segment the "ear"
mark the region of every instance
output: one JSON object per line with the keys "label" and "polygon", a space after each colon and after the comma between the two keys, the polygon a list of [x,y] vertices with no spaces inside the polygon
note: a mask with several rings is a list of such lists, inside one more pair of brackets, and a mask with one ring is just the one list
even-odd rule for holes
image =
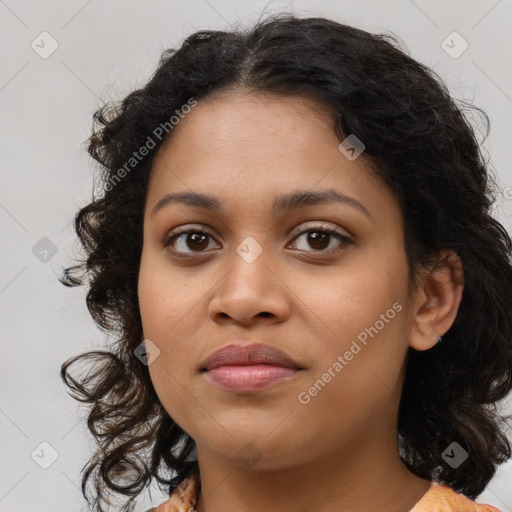
{"label": "ear", "polygon": [[440,252],[438,264],[424,273],[415,292],[414,308],[412,312],[412,321],[409,346],[420,351],[431,349],[437,342],[439,337],[447,332],[455,320],[462,297],[464,282],[464,274],[461,259],[453,250],[446,250]]}

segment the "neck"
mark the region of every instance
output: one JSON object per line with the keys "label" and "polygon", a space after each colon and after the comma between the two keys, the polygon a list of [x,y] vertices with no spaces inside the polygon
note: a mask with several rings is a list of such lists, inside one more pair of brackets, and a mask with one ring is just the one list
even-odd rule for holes
{"label": "neck", "polygon": [[373,442],[355,443],[301,464],[264,471],[236,465],[201,447],[197,446],[198,460],[201,478],[201,490],[196,508],[197,512],[212,512],[218,510],[225,512],[247,512],[257,510],[269,512],[303,512],[308,509],[323,512],[338,510],[346,512],[374,512],[377,506],[379,511],[408,512],[429,489],[431,482],[416,476],[410,472],[399,457],[396,443],[383,444],[380,439]]}

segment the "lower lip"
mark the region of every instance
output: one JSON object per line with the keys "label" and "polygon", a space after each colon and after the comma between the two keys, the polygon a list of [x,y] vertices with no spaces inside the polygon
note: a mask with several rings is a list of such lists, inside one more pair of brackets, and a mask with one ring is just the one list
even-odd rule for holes
{"label": "lower lip", "polygon": [[215,385],[224,390],[235,392],[253,392],[266,389],[291,378],[298,373],[298,369],[262,364],[256,365],[234,366],[230,365],[221,366],[206,372],[207,375]]}

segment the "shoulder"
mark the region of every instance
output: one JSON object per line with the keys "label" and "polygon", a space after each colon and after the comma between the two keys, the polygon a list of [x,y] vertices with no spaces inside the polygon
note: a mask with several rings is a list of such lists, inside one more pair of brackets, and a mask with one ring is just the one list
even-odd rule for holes
{"label": "shoulder", "polygon": [[193,511],[197,498],[198,483],[194,475],[191,475],[186,478],[176,487],[168,500],[153,508],[145,512],[189,512]]}
{"label": "shoulder", "polygon": [[428,491],[410,512],[500,512],[498,509],[488,504],[481,504],[474,501],[463,494],[458,493],[448,486],[434,482]]}
{"label": "shoulder", "polygon": [[[408,512],[502,512],[495,507],[488,504],[481,504],[474,501],[462,494],[456,492],[448,486],[434,482],[428,491],[414,507]],[[178,485],[168,500],[156,507],[152,508],[145,512],[189,512],[193,510],[197,499],[197,481],[192,474]]]}

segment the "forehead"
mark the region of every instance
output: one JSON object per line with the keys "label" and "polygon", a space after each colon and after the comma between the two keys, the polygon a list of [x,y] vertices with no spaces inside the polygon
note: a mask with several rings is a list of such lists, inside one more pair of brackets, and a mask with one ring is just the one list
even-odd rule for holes
{"label": "forehead", "polygon": [[337,144],[333,131],[335,119],[333,110],[324,103],[314,99],[298,95],[288,96],[266,93],[233,91],[229,92],[216,93],[198,101],[188,114],[183,116],[164,142],[160,152],[182,153],[190,149],[203,150],[193,155],[197,157],[209,151],[224,153],[229,150],[241,154],[255,147],[264,145],[274,152],[280,147],[281,151],[297,150],[321,128],[321,132],[315,138],[330,136],[330,142]]}
{"label": "forehead", "polygon": [[286,191],[299,189],[336,188],[345,194],[355,196],[370,209],[372,201],[377,208],[383,207],[382,200],[393,201],[390,191],[372,170],[364,153],[352,162],[338,149],[340,142],[335,133],[335,112],[324,103],[308,97],[234,92],[225,92],[202,99],[178,123],[164,142],[154,162],[148,192],[148,207],[152,207],[163,195],[173,192],[185,192],[208,193],[246,207],[257,207]]}

